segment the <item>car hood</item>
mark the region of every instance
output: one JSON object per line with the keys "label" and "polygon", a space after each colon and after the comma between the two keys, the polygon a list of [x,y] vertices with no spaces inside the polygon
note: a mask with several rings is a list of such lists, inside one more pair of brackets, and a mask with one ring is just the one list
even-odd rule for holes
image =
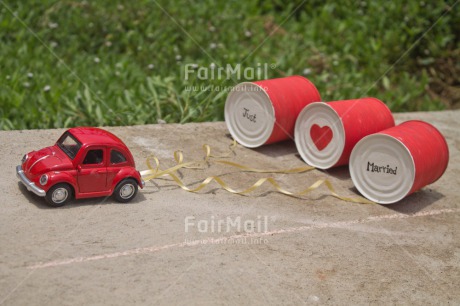
{"label": "car hood", "polygon": [[72,169],[73,167],[72,161],[70,159],[61,149],[55,145],[53,146],[44,148],[38,151],[33,151],[29,153],[26,162],[22,165],[24,172],[32,177],[38,175],[51,171],[59,171]]}

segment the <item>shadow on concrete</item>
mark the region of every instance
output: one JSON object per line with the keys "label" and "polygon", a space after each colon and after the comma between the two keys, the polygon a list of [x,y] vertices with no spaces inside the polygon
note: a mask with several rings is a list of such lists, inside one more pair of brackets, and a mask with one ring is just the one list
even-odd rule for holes
{"label": "shadow on concrete", "polygon": [[[255,148],[248,148],[255,152],[271,157],[279,157],[292,154],[297,153],[297,149],[295,144],[294,141],[290,140],[285,140],[287,141],[278,142],[273,144],[265,145]],[[233,138],[228,132],[225,136],[230,139],[233,140]]]}
{"label": "shadow on concrete", "polygon": [[108,197],[103,197],[83,199],[74,199],[65,205],[61,207],[52,207],[47,205],[45,198],[40,197],[29,191],[27,189],[21,182],[18,182],[18,187],[21,192],[28,201],[29,203],[34,205],[38,208],[43,209],[67,209],[77,207],[93,205],[107,205],[111,204],[118,205],[128,205],[139,204],[145,201],[146,199],[141,190],[138,191],[138,193],[134,199],[128,203],[121,203],[117,201],[110,196]]}
{"label": "shadow on concrete", "polygon": [[410,195],[402,200],[394,204],[386,205],[381,205],[390,210],[405,214],[411,214],[416,213],[422,210],[445,197],[446,196],[434,190],[426,188],[415,193]]}
{"label": "shadow on concrete", "polygon": [[24,198],[29,202],[27,203],[32,204],[41,209],[51,209],[51,207],[47,206],[44,198],[40,197],[29,191],[27,189],[21,182],[17,182],[18,187],[21,192],[24,196]]}
{"label": "shadow on concrete", "polygon": [[[328,176],[331,176],[337,179],[342,180],[346,180],[351,179],[351,177],[349,171],[348,165],[343,165],[345,166],[341,166],[323,170],[321,169],[316,168],[316,170],[317,170]],[[301,154],[295,153],[295,157],[306,164],[300,155]]]}
{"label": "shadow on concrete", "polygon": [[349,180],[351,179],[348,166],[339,166],[341,167],[337,167],[325,170],[317,169],[319,171],[327,175],[343,181],[345,180]]}
{"label": "shadow on concrete", "polygon": [[266,145],[256,148],[252,149],[256,152],[270,157],[279,157],[288,155],[297,154],[297,150],[296,146],[294,142],[290,140],[286,140],[286,141],[279,142],[272,144]]}

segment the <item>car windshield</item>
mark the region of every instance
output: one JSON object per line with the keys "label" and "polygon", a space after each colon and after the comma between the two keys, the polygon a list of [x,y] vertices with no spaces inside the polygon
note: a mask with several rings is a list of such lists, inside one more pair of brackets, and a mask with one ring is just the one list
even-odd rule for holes
{"label": "car windshield", "polygon": [[65,132],[58,141],[57,144],[60,149],[73,160],[77,154],[81,147],[81,143],[77,140],[68,132]]}

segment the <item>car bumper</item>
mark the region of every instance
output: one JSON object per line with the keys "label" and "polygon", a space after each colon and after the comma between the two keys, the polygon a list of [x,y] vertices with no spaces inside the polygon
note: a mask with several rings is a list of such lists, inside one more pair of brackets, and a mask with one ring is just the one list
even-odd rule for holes
{"label": "car bumper", "polygon": [[27,189],[37,195],[42,197],[46,196],[46,192],[42,189],[37,186],[31,181],[25,175],[21,165],[18,165],[16,168],[16,172],[17,176],[26,187]]}

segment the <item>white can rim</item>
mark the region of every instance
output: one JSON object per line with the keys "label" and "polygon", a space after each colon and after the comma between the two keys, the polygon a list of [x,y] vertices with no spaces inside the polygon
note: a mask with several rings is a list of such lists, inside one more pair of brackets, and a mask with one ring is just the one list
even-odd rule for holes
{"label": "white can rim", "polygon": [[[339,115],[331,106],[324,102],[313,102],[305,107],[300,113],[296,121],[295,128],[295,141],[297,149],[300,155],[305,162],[319,169],[327,169],[336,165],[342,155],[345,145],[345,132],[342,121]],[[333,136],[329,144],[322,150],[318,149],[311,138],[310,133],[312,126],[316,124],[320,127],[328,126],[332,131]]]}
{"label": "white can rim", "polygon": [[[224,111],[225,121],[228,129],[233,138],[239,143],[248,148],[255,148],[265,144],[272,134],[275,124],[275,111],[270,98],[263,87],[251,82],[243,82],[234,87],[227,97]],[[245,98],[251,100],[255,103],[265,112],[266,118],[257,128],[255,131],[247,129],[243,125],[238,123],[236,115],[236,110],[241,102],[242,104]],[[249,91],[243,89],[247,87],[252,89]]]}
{"label": "white can rim", "polygon": [[[377,133],[365,137],[359,141],[352,151],[350,158],[349,169],[352,180],[359,192],[368,199],[380,204],[392,204],[401,200],[407,196],[411,190],[415,181],[416,171],[414,160],[408,148],[398,139],[386,134]],[[400,174],[400,177],[395,177],[390,186],[386,186],[379,181],[379,177],[370,175],[366,164],[366,170],[364,170],[363,163],[369,162],[369,155],[379,153],[395,156],[393,157],[399,161],[398,165]]]}

